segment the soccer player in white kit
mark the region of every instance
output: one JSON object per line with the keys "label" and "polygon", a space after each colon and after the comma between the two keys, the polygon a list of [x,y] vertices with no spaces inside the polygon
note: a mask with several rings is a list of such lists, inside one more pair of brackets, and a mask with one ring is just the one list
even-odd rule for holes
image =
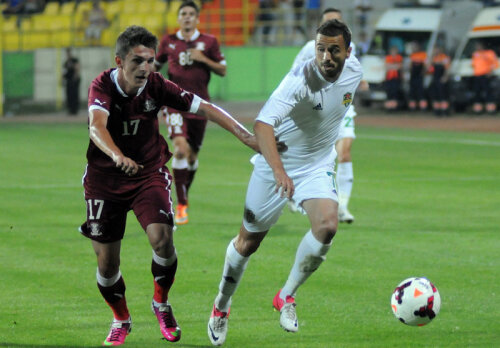
{"label": "soccer player in white kit", "polygon": [[[348,205],[352,190],[353,184],[353,170],[351,152],[352,143],[355,138],[355,123],[354,118],[357,114],[355,110],[354,105],[350,105],[343,119],[336,145],[336,150],[338,157],[338,161],[336,177],[339,201],[338,213],[340,222],[352,223],[355,217],[348,211]],[[305,61],[311,59],[315,56],[315,40],[309,40],[297,55],[293,63],[292,67],[298,66]],[[320,24],[332,19],[336,19],[342,21],[342,14],[340,10],[335,8],[328,8],[323,11]],[[358,60],[355,56],[355,45],[351,41],[351,54],[348,60]],[[294,201],[290,201],[289,206],[292,211],[298,210]],[[362,84],[366,89],[368,84]]]}
{"label": "soccer player in white kit", "polygon": [[[335,155],[334,146],[343,117],[351,104],[362,75],[358,60],[347,60],[351,52],[350,44],[351,34],[346,24],[336,20],[324,22],[317,30],[315,49],[315,57],[290,71],[266,103],[258,115],[254,128],[261,154],[257,156],[247,191],[243,221],[238,236],[230,242],[227,250],[222,277],[207,328],[209,338],[214,345],[222,345],[226,339],[231,299],[241,279],[251,254],[255,252],[271,227],[276,223],[288,199],[293,199],[305,210],[311,222],[311,227],[299,244],[295,260],[287,281],[273,299],[273,306],[280,311],[280,324],[286,331],[295,332],[299,329],[295,308],[295,294],[298,289],[325,259],[337,229],[338,219],[337,213],[338,199],[333,179],[332,165]],[[276,147],[275,136],[287,145],[288,150],[280,154]]]}

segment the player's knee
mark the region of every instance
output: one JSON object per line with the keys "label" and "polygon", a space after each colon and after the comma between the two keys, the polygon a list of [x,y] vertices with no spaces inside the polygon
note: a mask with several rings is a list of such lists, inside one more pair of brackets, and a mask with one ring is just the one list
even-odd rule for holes
{"label": "player's knee", "polygon": [[251,233],[246,231],[243,226],[238,236],[235,241],[235,247],[238,252],[241,256],[247,257],[256,252],[259,247],[261,242],[265,236],[266,232],[256,233]]}
{"label": "player's knee", "polygon": [[105,278],[111,278],[117,274],[119,270],[120,263],[119,260],[112,260],[106,259],[108,260],[99,260],[99,266],[98,264],[99,274]]}
{"label": "player's knee", "polygon": [[320,242],[324,244],[329,244],[335,235],[337,231],[337,220],[333,218],[329,218],[322,221],[319,226],[317,234],[320,238]]}

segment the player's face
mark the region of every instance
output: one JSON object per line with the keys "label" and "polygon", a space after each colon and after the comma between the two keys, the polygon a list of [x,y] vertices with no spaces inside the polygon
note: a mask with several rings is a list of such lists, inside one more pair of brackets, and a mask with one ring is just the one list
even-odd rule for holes
{"label": "player's face", "polygon": [[199,18],[195,8],[188,6],[186,6],[181,9],[178,15],[178,23],[180,26],[181,30],[191,30],[195,29],[199,22]]}
{"label": "player's face", "polygon": [[136,93],[139,89],[145,85],[149,75],[154,69],[154,64],[155,50],[141,45],[132,48],[124,59],[116,56],[115,60],[119,69],[118,78],[118,82],[125,93],[132,95]]}
{"label": "player's face", "polygon": [[349,57],[351,51],[350,47],[346,49],[344,40],[342,35],[334,36],[326,36],[321,34],[317,34],[316,39],[315,48],[316,52],[315,57],[316,63],[323,77],[328,81],[333,82],[337,80],[341,73],[346,59]]}

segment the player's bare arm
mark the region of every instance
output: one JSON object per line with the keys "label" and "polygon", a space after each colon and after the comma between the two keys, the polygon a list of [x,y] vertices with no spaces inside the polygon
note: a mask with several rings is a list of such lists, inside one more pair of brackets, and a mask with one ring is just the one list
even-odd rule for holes
{"label": "player's bare arm", "polygon": [[217,123],[218,125],[227,130],[237,137],[241,142],[251,148],[258,153],[259,149],[255,135],[250,132],[241,124],[237,121],[229,114],[221,108],[213,104],[206,101],[202,100],[198,110],[197,114],[202,116],[213,122]]}
{"label": "player's bare arm", "polygon": [[220,76],[225,76],[226,74],[226,65],[212,60],[206,56],[204,54],[201,50],[195,49],[188,49],[188,51],[192,60],[195,61],[205,64],[216,74]]}
{"label": "player's bare arm", "polygon": [[274,176],[276,183],[276,187],[275,192],[277,193],[281,190],[280,196],[290,198],[294,195],[294,185],[292,179],[287,175],[280,157],[274,133],[274,129],[271,125],[258,121],[254,124],[254,131],[257,139],[258,145],[261,150],[261,152],[264,157],[273,171]]}
{"label": "player's bare arm", "polygon": [[120,149],[116,145],[106,127],[107,123],[108,115],[104,112],[100,110],[93,110],[89,112],[89,136],[96,146],[107,155],[115,162],[116,167],[121,169],[126,174],[130,176],[137,174],[138,170],[143,168],[143,166],[138,164],[133,160],[128,157],[124,156]]}

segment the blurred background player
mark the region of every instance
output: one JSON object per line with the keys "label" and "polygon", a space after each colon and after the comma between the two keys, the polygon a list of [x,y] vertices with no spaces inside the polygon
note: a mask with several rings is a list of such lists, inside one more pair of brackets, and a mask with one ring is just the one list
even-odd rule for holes
{"label": "blurred background player", "polygon": [[475,100],[473,104],[473,111],[478,114],[483,112],[483,104],[485,104],[486,111],[493,114],[496,110],[496,102],[493,100],[492,85],[491,81],[494,77],[494,70],[499,67],[498,59],[495,53],[492,49],[487,49],[481,41],[478,41],[475,46],[475,50],[472,55],[471,63],[473,67]]}
{"label": "blurred background player", "polygon": [[441,46],[436,46],[433,51],[433,55],[430,70],[432,74],[431,91],[432,107],[435,115],[440,116],[449,115],[448,86],[448,75],[451,62],[450,57],[446,54]]}
{"label": "blurred background player", "polygon": [[398,46],[394,45],[389,48],[389,54],[385,58],[385,63],[386,75],[385,80],[386,100],[384,104],[386,111],[396,111],[398,107],[398,102],[400,93],[401,81],[401,72],[403,57],[399,53]]}
{"label": "blurred background player", "polygon": [[[183,88],[196,94],[206,100],[210,100],[208,89],[211,71],[222,77],[226,74],[226,62],[223,54],[221,53],[217,39],[211,35],[200,33],[197,28],[200,11],[195,2],[188,1],[181,4],[178,11],[178,23],[181,29],[174,34],[164,36],[161,40],[155,62],[156,71],[159,71],[164,63],[168,63],[168,78]],[[172,165],[177,197],[177,204],[175,219],[176,224],[188,224],[188,192],[198,168],[198,154],[202,145],[206,126],[206,119],[189,112],[182,112],[173,108],[166,108],[166,121],[170,136],[173,140],[174,150],[174,157],[172,161]]]}
{"label": "blurred background player", "polygon": [[[336,178],[339,202],[338,212],[339,216],[339,222],[353,223],[355,217],[349,212],[348,207],[353,185],[353,169],[351,152],[352,144],[355,138],[355,125],[354,118],[357,114],[354,108],[354,105],[350,104],[343,119],[336,144],[337,160],[338,161]],[[315,40],[310,40],[303,47],[296,57],[293,63],[293,68],[315,57]],[[320,25],[329,20],[336,19],[342,21],[342,14],[340,10],[335,8],[328,8],[323,11],[321,19]],[[357,60],[355,56],[355,45],[351,41],[351,54],[348,60]],[[360,85],[360,89],[368,90],[367,81],[362,81]],[[293,201],[289,201],[289,206],[292,211],[297,211],[296,205]]]}
{"label": "blurred background player", "polygon": [[418,107],[421,111],[426,110],[428,105],[425,94],[424,85],[424,77],[427,70],[427,53],[423,50],[418,42],[412,42],[412,52],[410,56],[410,80],[409,97],[408,106],[410,111],[416,111]]}
{"label": "blurred background player", "polygon": [[174,342],[181,338],[181,332],[167,298],[177,270],[177,255],[173,240],[173,214],[171,194],[171,176],[166,165],[171,156],[167,143],[159,131],[158,112],[162,106],[170,106],[182,111],[188,111],[213,121],[236,136],[240,141],[255,150],[259,149],[255,137],[223,110],[192,93],[183,89],[154,72],[154,61],[158,39],[143,27],[130,26],[117,39],[115,60],[117,68],[106,70],[93,80],[89,89],[89,144],[87,152],[88,163],[83,179],[87,209],[87,221],[79,228],[82,234],[91,239],[97,259],[97,285],[103,297],[113,311],[114,318],[108,335],[103,344],[108,346],[121,345],[130,331],[132,324],[125,295],[125,284],[120,271],[120,256],[121,244],[125,231],[127,213],[132,209],[147,236],[152,249],[151,271],[154,279],[154,292],[151,307],[158,321],[162,335],[169,341]]}

